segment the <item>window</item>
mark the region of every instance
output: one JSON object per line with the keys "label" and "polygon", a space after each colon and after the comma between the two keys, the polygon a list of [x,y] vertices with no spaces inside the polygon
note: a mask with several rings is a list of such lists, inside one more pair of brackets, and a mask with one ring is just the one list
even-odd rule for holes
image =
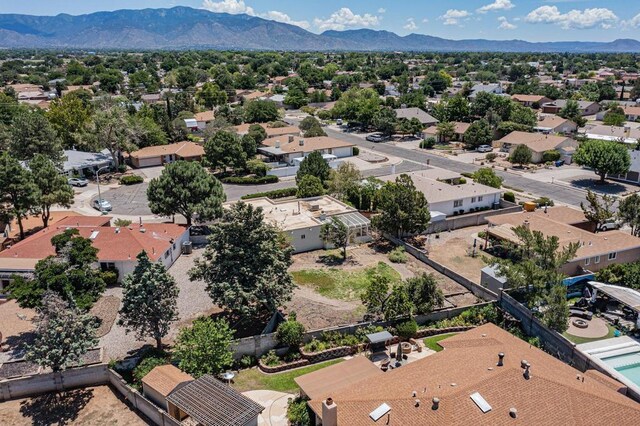
{"label": "window", "polygon": [[107,271],[115,269],[115,264],[110,262],[101,262],[100,265],[102,271]]}
{"label": "window", "polygon": [[454,203],[454,208],[458,207],[462,207],[463,203],[463,200],[455,200]]}
{"label": "window", "polygon": [[586,258],[585,261],[585,266],[588,266],[590,263],[591,258],[590,260],[590,258]]}
{"label": "window", "polygon": [[164,255],[164,257],[165,259],[169,257],[170,252],[171,251],[167,250]]}
{"label": "window", "polygon": [[471,202],[471,203],[475,203],[476,201],[476,197],[472,197]]}
{"label": "window", "polygon": [[478,198],[478,202],[482,202],[483,200],[483,196],[479,196]]}
{"label": "window", "polygon": [[301,236],[301,239],[305,239],[306,237],[305,233],[304,235],[303,233]]}
{"label": "window", "polygon": [[595,264],[601,263],[600,262],[601,258],[600,256],[596,256],[595,259]]}
{"label": "window", "polygon": [[608,260],[612,260],[616,259],[617,255],[617,253],[615,252],[611,252],[613,253],[609,253],[608,258]]}

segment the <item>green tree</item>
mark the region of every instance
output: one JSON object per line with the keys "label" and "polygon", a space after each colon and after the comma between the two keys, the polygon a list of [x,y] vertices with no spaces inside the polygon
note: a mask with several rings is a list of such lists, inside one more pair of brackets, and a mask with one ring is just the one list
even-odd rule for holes
{"label": "green tree", "polygon": [[325,193],[324,187],[321,180],[315,176],[311,175],[305,175],[298,181],[297,187],[296,198],[305,198],[316,197],[321,195]]}
{"label": "green tree", "polygon": [[48,226],[52,206],[57,205],[62,207],[69,208],[73,202],[74,198],[74,193],[72,189],[68,184],[66,178],[60,174],[52,160],[41,154],[37,154],[29,163],[29,167],[32,171],[33,179],[35,184],[39,190],[39,208],[44,227]]}
{"label": "green tree", "polygon": [[141,251],[137,257],[138,262],[132,274],[126,276],[122,285],[123,291],[122,304],[119,314],[118,325],[123,326],[127,333],[135,329],[137,339],[142,340],[147,336],[155,339],[157,349],[162,349],[162,339],[169,331],[170,325],[178,319],[177,301],[179,290],[175,280],[165,269],[164,265],[160,262],[151,263],[146,251]]}
{"label": "green tree", "polygon": [[474,181],[483,185],[489,186],[495,188],[499,188],[502,186],[503,178],[497,175],[492,168],[485,167],[481,168],[474,173],[473,176]]}
{"label": "green tree", "polygon": [[609,109],[605,114],[603,118],[603,124],[610,126],[623,126],[626,121],[626,117],[624,111],[616,102],[611,105],[609,105]]}
{"label": "green tree", "polygon": [[256,143],[257,144],[261,144],[267,137],[268,136],[266,131],[263,126],[262,126],[258,124],[254,124],[249,127],[248,132],[247,134],[253,138]]}
{"label": "green tree", "polygon": [[185,217],[189,227],[192,223],[195,216],[200,221],[210,220],[220,216],[222,209],[222,203],[226,199],[222,186],[218,180],[207,172],[199,163],[195,162],[178,161],[167,165],[162,172],[161,176],[152,180],[147,190],[147,195],[150,209],[154,214],[168,216],[179,214]]}
{"label": "green tree", "polygon": [[193,87],[196,85],[198,78],[194,68],[189,66],[182,66],[176,70],[176,82],[179,88],[183,90]]}
{"label": "green tree", "polygon": [[320,230],[320,237],[326,244],[330,244],[337,248],[338,247],[342,248],[343,260],[346,260],[347,256],[347,248],[349,241],[349,229],[340,219],[334,216],[330,220],[323,224]]}
{"label": "green tree", "polygon": [[386,182],[382,187],[378,195],[378,208],[381,213],[373,217],[373,225],[382,232],[387,232],[393,234],[398,237],[402,237],[406,234],[419,233],[427,229],[431,217],[428,207],[428,203],[423,193],[417,190],[411,178],[407,174],[403,174],[396,178],[395,182]]}
{"label": "green tree", "polygon": [[308,104],[309,100],[303,91],[297,88],[289,90],[286,95],[284,100],[284,104],[294,109],[298,109],[303,106]]}
{"label": "green tree", "polygon": [[476,121],[471,124],[464,134],[464,144],[466,149],[475,149],[481,145],[491,145],[493,138],[493,130],[488,121],[482,119]]}
{"label": "green tree", "polygon": [[596,226],[596,230],[600,231],[604,223],[615,216],[615,212],[612,208],[616,200],[612,196],[606,195],[600,197],[595,193],[590,190],[589,189],[586,197],[587,205],[582,201],[580,205],[586,218]]}
{"label": "green tree", "polygon": [[583,118],[578,102],[574,100],[568,100],[563,108],[559,111],[558,115],[564,118],[572,121],[580,127],[584,126],[586,123],[586,119]]}
{"label": "green tree", "polygon": [[632,235],[636,236],[640,236],[640,196],[637,194],[633,194],[621,200],[620,201],[618,207],[618,217],[623,223],[630,226]]}
{"label": "green tree", "polygon": [[359,123],[365,128],[372,124],[374,117],[380,108],[381,102],[379,95],[374,89],[364,89],[352,88],[342,94],[340,98],[336,103],[332,111],[334,118],[341,118],[345,120],[354,121]]}
{"label": "green tree", "polygon": [[283,345],[288,346],[294,350],[297,350],[303,340],[305,329],[304,325],[297,321],[295,313],[291,313],[285,322],[283,322],[278,325],[276,332],[278,342]]}
{"label": "green tree", "polygon": [[561,153],[554,149],[553,150],[549,150],[544,152],[542,158],[542,162],[546,163],[549,162],[553,162],[559,160],[561,157]]}
{"label": "green tree", "polygon": [[210,110],[214,108],[214,107],[226,104],[228,99],[226,91],[221,90],[217,84],[209,82],[205,82],[200,91],[196,95],[196,100]]}
{"label": "green tree", "polygon": [[537,117],[535,111],[516,102],[514,102],[512,108],[509,118],[509,121],[522,125],[529,127],[533,127],[538,123]]}
{"label": "green tree", "polygon": [[543,320],[548,327],[560,333],[565,332],[568,328],[570,312],[566,297],[567,292],[566,287],[562,284],[557,284],[552,287],[550,292],[546,299],[547,304],[543,316]]}
{"label": "green tree", "polygon": [[316,127],[320,126],[320,123],[316,117],[312,116],[306,116],[300,123],[298,127],[304,132],[314,127]]}
{"label": "green tree", "polygon": [[130,152],[136,149],[134,142],[135,136],[129,124],[126,111],[121,107],[115,104],[111,99],[100,104],[82,135],[82,141],[88,149],[99,151],[105,149],[109,151],[116,169],[120,164],[120,159],[123,152]]}
{"label": "green tree", "polygon": [[262,208],[255,209],[252,205],[239,202],[224,211],[222,219],[210,226],[211,232],[208,245],[201,259],[196,260],[195,266],[189,273],[191,280],[203,280],[206,284],[206,289],[215,304],[239,316],[268,316],[284,303],[290,300],[295,285],[287,270],[292,263],[292,248],[277,228],[265,222]]}
{"label": "green tree", "polygon": [[363,179],[361,172],[352,162],[342,162],[337,169],[331,172],[329,184],[329,192],[335,197],[342,200],[345,200],[349,194],[353,193],[359,187],[361,182]]}
{"label": "green tree", "polygon": [[528,164],[532,161],[532,156],[533,154],[531,149],[528,146],[520,144],[522,145],[517,145],[513,152],[508,159],[511,163],[520,165],[521,167]]}
{"label": "green tree", "polygon": [[28,170],[21,166],[20,162],[11,156],[5,151],[0,157],[0,219],[7,223],[13,219],[17,219],[21,240],[25,237],[23,222],[30,214],[38,213],[38,209],[40,204],[41,195],[38,187],[34,181],[32,173]]}
{"label": "green tree", "polygon": [[204,147],[206,162],[208,166],[215,170],[225,170],[229,168],[236,170],[245,168],[247,159],[247,155],[244,149],[241,138],[234,133],[222,130],[216,132],[211,135],[207,135]]}
{"label": "green tree", "polygon": [[447,142],[455,137],[455,123],[447,121],[437,123],[436,128],[436,134],[439,142]]}
{"label": "green tree", "polygon": [[61,98],[55,99],[52,101],[48,111],[46,112],[46,116],[57,133],[61,137],[63,146],[69,149],[79,144],[79,139],[78,134],[83,132],[89,122],[92,112],[91,107],[85,104],[79,95],[75,91],[65,95]]}
{"label": "green tree", "polygon": [[607,175],[619,175],[626,174],[630,167],[631,162],[630,155],[627,148],[622,144],[610,141],[592,140],[581,142],[572,159],[579,165],[592,168],[600,178],[600,183],[604,183]]}
{"label": "green tree", "polygon": [[470,111],[469,103],[467,99],[461,96],[457,95],[449,99],[446,103],[446,113],[448,121],[466,122],[469,121]]}
{"label": "green tree", "polygon": [[391,136],[394,132],[396,127],[397,120],[397,116],[396,112],[392,109],[388,108],[381,108],[374,116],[372,120],[372,124],[377,131],[387,136]]}
{"label": "green tree", "polygon": [[312,127],[305,131],[303,136],[306,138],[319,137],[323,137],[328,135],[326,133],[323,128],[319,125]]}
{"label": "green tree", "polygon": [[83,355],[98,343],[95,333],[98,327],[93,316],[80,313],[77,308],[54,293],[49,292],[43,295],[42,305],[38,310],[34,341],[26,346],[26,359],[46,368],[50,368],[55,372],[59,372],[78,363]]}
{"label": "green tree", "polygon": [[44,115],[38,111],[25,109],[21,109],[14,118],[10,128],[10,132],[11,140],[9,149],[13,156],[19,160],[30,160],[37,154],[42,154],[47,156],[57,164],[61,164],[63,159],[63,154],[61,141],[50,123]]}
{"label": "green tree", "polygon": [[174,353],[179,362],[180,369],[197,378],[206,374],[217,375],[233,365],[233,353],[231,349],[231,345],[235,331],[231,329],[228,322],[223,319],[214,320],[209,317],[200,317],[194,321],[191,327],[181,329],[178,335],[174,349]]}
{"label": "green tree", "polygon": [[247,123],[264,123],[278,120],[280,116],[276,104],[273,102],[265,100],[254,100],[246,103],[244,109],[244,118]]}
{"label": "green tree", "polygon": [[415,307],[414,310],[415,314],[422,315],[432,312],[435,307],[439,307],[443,305],[445,301],[443,291],[439,288],[437,278],[432,274],[422,273],[422,275],[410,278],[405,281],[405,286],[410,299],[413,303]]}
{"label": "green tree", "polygon": [[330,179],[331,169],[330,167],[319,151],[313,151],[301,162],[299,169],[296,174],[296,181],[298,184],[305,175],[309,175],[317,177],[323,184]]}

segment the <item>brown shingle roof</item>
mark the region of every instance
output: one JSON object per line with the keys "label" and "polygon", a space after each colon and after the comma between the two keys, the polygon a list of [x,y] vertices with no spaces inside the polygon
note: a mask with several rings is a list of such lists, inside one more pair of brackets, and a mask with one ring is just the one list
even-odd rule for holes
{"label": "brown shingle roof", "polygon": [[517,131],[513,131],[498,141],[498,144],[525,145],[535,152],[543,152],[557,148],[561,144],[570,138],[562,136],[548,135],[541,133],[532,133]]}
{"label": "brown shingle roof", "polygon": [[196,121],[209,122],[214,120],[215,118],[215,112],[213,111],[203,111],[205,112],[196,113],[194,117]]}
{"label": "brown shingle roof", "polygon": [[192,376],[183,372],[180,369],[170,364],[155,367],[142,379],[142,383],[147,386],[156,391],[166,398],[173,390],[181,384],[187,382],[194,380]]}
{"label": "brown shingle roof", "polygon": [[183,141],[181,142],[165,145],[151,146],[143,148],[130,154],[130,157],[142,159],[145,158],[150,158],[167,155],[178,155],[184,158],[204,156],[204,148],[199,144],[188,141]]}
{"label": "brown shingle roof", "polygon": [[[280,150],[285,153],[304,152],[309,152],[333,148],[338,148],[354,146],[354,144],[337,139],[325,136],[305,138],[291,135],[289,138],[286,134],[284,137],[273,137],[266,139],[262,142],[262,145],[274,148],[279,141]],[[304,145],[300,145],[300,141],[304,141]]]}
{"label": "brown shingle roof", "polygon": [[[377,377],[369,378],[335,392],[331,396],[337,405],[338,424],[352,426],[377,425],[386,420],[375,423],[368,414],[385,402],[391,407],[391,424],[410,426],[437,425],[512,425],[516,423],[524,425],[636,425],[640,416],[640,405],[596,380],[576,380],[578,371],[494,325],[487,324],[472,330],[440,341],[445,350]],[[491,406],[491,410],[484,414],[469,397],[478,391]],[[529,381],[524,378],[520,363],[525,358],[531,366]],[[310,404],[316,413],[321,413],[321,400],[311,400]],[[505,353],[504,367],[496,367],[499,352]],[[434,396],[440,399],[439,409],[433,411],[431,401]],[[509,411],[512,407],[517,409],[517,419],[510,418]],[[417,408],[414,399],[418,399],[422,402]],[[412,391],[417,391],[417,398],[412,397]]]}
{"label": "brown shingle roof", "polygon": [[263,127],[266,132],[268,137],[278,136],[285,135],[300,135],[300,130],[298,127],[294,126],[277,127],[275,128],[270,127],[265,123],[244,123],[244,124],[236,126],[235,127],[236,132],[241,135],[247,134],[251,125],[257,124]]}

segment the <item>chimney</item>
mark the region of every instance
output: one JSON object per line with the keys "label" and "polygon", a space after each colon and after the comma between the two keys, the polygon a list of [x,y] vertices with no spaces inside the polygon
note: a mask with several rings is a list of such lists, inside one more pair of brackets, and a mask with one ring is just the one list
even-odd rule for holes
{"label": "chimney", "polygon": [[338,426],[337,413],[337,405],[333,402],[332,398],[328,397],[323,403],[322,408],[322,426]]}
{"label": "chimney", "polygon": [[432,410],[438,410],[439,406],[439,402],[440,402],[439,398],[435,397],[432,400],[433,405],[432,406]]}
{"label": "chimney", "polygon": [[299,146],[304,146],[304,139],[300,139],[299,142]]}
{"label": "chimney", "polygon": [[497,366],[501,366],[500,367],[504,365],[503,362],[503,361],[505,354],[502,352],[501,351],[498,355],[499,359],[497,365]]}

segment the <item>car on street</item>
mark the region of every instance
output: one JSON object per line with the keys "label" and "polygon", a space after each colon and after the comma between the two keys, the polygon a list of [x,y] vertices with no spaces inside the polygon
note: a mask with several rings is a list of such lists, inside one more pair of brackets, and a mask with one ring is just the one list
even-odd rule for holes
{"label": "car on street", "polygon": [[95,199],[93,202],[93,207],[98,210],[102,212],[106,211],[110,211],[112,210],[112,206],[111,205],[107,200],[103,199]]}
{"label": "car on street", "polygon": [[341,119],[337,119],[336,121],[336,125],[340,126],[343,125],[343,120]]}
{"label": "car on street", "polygon": [[494,151],[492,150],[494,149],[490,146],[488,145],[481,145],[477,147],[476,151],[482,153],[486,153]]}
{"label": "car on street", "polygon": [[383,134],[377,133],[373,133],[375,134],[368,135],[366,138],[367,141],[374,142],[382,142],[386,140],[387,139]]}
{"label": "car on street", "polygon": [[84,187],[88,185],[88,180],[83,178],[69,178],[68,180],[68,184],[72,186],[79,187]]}

